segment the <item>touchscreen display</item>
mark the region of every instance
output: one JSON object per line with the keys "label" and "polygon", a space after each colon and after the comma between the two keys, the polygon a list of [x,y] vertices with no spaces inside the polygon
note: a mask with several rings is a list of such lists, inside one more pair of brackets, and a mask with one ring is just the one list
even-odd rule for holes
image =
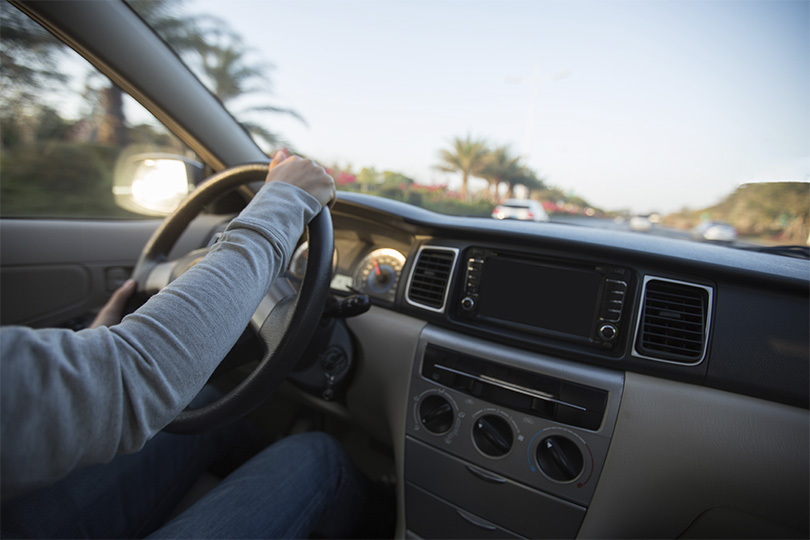
{"label": "touchscreen display", "polygon": [[559,267],[501,257],[490,257],[484,264],[480,288],[478,313],[481,317],[526,325],[531,327],[589,338],[597,307],[599,288],[603,277],[597,272],[567,267]]}

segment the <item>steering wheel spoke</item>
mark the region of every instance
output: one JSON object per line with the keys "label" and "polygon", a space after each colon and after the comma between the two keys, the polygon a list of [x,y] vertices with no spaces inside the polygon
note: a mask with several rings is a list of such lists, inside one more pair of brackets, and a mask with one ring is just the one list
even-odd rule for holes
{"label": "steering wheel spoke", "polygon": [[168,285],[173,279],[173,275],[178,265],[178,260],[154,264],[151,268],[146,278],[143,288],[143,292],[150,296],[155,294]]}
{"label": "steering wheel spoke", "polygon": [[250,320],[250,327],[254,332],[259,333],[264,325],[269,323],[271,324],[276,322],[273,313],[278,305],[286,299],[293,298],[297,295],[297,291],[288,280],[283,276],[275,281],[268,292],[261,301]]}

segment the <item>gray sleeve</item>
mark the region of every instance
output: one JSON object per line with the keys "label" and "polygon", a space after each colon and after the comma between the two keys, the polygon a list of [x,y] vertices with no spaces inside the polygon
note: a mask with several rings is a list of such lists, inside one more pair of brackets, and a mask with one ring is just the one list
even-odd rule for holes
{"label": "gray sleeve", "polygon": [[3,499],[51,483],[77,467],[110,461],[117,454],[138,451],[148,439],[170,422],[193,398],[245,328],[258,303],[286,265],[306,223],[320,210],[320,205],[311,195],[292,185],[276,182],[265,185],[244,211],[233,221],[209,255],[116,326],[75,332],[59,329],[4,328],[0,334],[0,475]]}

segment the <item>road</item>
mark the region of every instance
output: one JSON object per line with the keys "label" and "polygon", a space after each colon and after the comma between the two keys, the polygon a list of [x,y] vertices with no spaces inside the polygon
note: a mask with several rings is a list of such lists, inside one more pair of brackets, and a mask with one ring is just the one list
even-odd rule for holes
{"label": "road", "polygon": [[[618,221],[611,219],[569,215],[555,215],[551,217],[551,221],[557,223],[561,223],[600,228],[604,228],[616,230],[630,231],[629,221],[624,220]],[[689,232],[655,225],[651,230],[643,234],[647,234],[682,239],[690,239]]]}
{"label": "road", "polygon": [[[625,220],[617,221],[612,219],[600,218],[593,218],[584,216],[562,215],[555,215],[551,217],[551,222],[617,230],[630,231],[629,221]],[[664,226],[654,225],[649,231],[638,233],[686,240],[691,240],[689,232],[670,228]],[[758,244],[739,240],[734,242],[723,244],[730,247],[749,248],[758,246]]]}

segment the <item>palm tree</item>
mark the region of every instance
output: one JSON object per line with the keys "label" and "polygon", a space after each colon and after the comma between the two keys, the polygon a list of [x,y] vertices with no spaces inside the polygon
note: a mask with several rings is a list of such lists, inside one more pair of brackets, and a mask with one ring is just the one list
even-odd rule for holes
{"label": "palm tree", "polygon": [[[481,176],[489,182],[489,192],[493,202],[497,202],[499,185],[504,182],[519,181],[524,175],[523,171],[524,167],[520,163],[520,157],[512,156],[509,147],[503,146],[495,149],[489,153],[482,171]],[[509,189],[511,194],[511,183]]]}
{"label": "palm tree", "polygon": [[[207,22],[212,24],[212,28],[205,28],[197,40],[194,49],[199,61],[202,74],[213,94],[226,106],[232,105],[237,98],[250,94],[262,93],[266,94],[270,92],[271,84],[266,72],[273,68],[271,64],[252,62],[249,58],[252,49],[246,47],[239,36],[227,28],[223,22],[213,18],[206,18]],[[241,109],[238,114],[241,117],[247,114],[264,113],[283,113],[292,115],[304,122],[303,118],[293,110],[267,105],[260,105]],[[262,138],[271,144],[279,142],[278,135],[271,133],[257,122],[240,122],[249,132]]]}
{"label": "palm tree", "polygon": [[514,174],[507,177],[504,180],[507,184],[506,198],[512,198],[515,185],[523,185],[531,191],[536,190],[541,190],[545,188],[545,184],[543,180],[538,177],[536,173],[527,167],[521,166]]}
{"label": "palm tree", "polygon": [[[248,58],[250,51],[243,43],[239,35],[220,19],[205,15],[194,16],[179,13],[177,9],[182,2],[167,0],[134,0],[129,3],[176,53],[188,61],[190,66],[199,68],[197,75],[206,82],[209,88],[226,107],[239,97],[251,93],[269,93],[271,85],[267,73],[274,66],[267,64],[250,62]],[[256,122],[241,121],[242,126],[250,133],[260,137],[272,144],[279,142],[279,137]],[[253,113],[274,112],[291,114],[303,121],[300,115],[291,110],[267,105],[261,105],[240,110],[237,116]],[[124,126],[123,110],[105,110],[105,120]],[[120,100],[121,90],[113,85],[102,93],[111,105]],[[118,145],[126,141],[118,140]]]}
{"label": "palm tree", "polygon": [[[176,10],[180,2],[168,0],[136,0],[130,2],[130,6],[179,54],[186,53],[194,47],[200,38],[199,22],[203,19],[198,17],[179,15]],[[110,81],[109,86],[100,90],[89,88],[88,95],[97,99],[97,141],[102,144],[122,147],[128,144],[129,138],[123,104],[123,91]],[[93,78],[91,73],[88,79]]]}
{"label": "palm tree", "polygon": [[486,143],[482,140],[474,139],[469,135],[463,139],[456,137],[453,142],[450,150],[445,149],[440,151],[440,158],[442,162],[436,168],[445,172],[461,172],[462,180],[461,195],[464,200],[468,202],[468,186],[469,176],[480,176],[486,163],[486,157],[489,152]]}

